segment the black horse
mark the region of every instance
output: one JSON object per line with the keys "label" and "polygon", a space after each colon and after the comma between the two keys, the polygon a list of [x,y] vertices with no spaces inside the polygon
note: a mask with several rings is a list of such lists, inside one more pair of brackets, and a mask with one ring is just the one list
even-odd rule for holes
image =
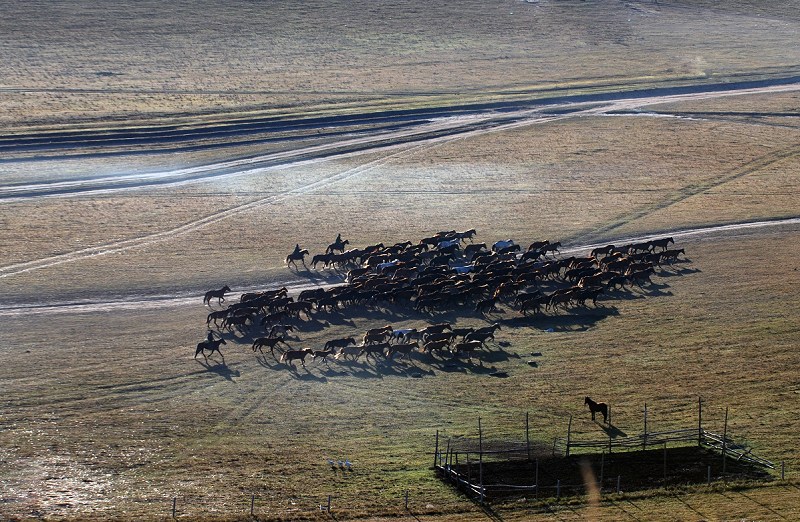
{"label": "black horse", "polygon": [[225,300],[224,295],[226,292],[230,292],[231,289],[226,285],[224,287],[218,290],[212,290],[205,293],[203,303],[210,305],[210,300],[214,298],[218,298],[218,304],[221,304]]}
{"label": "black horse", "polygon": [[223,338],[216,340],[205,340],[199,343],[198,343],[195,355],[194,357],[196,358],[198,354],[202,354],[206,358],[205,350],[208,350],[210,356],[215,350],[222,356],[219,346],[222,344],[227,344]]}
{"label": "black horse", "polygon": [[604,423],[607,423],[608,413],[608,406],[606,403],[593,401],[590,397],[586,396],[584,404],[589,406],[590,412],[591,412],[592,420],[595,420],[595,414],[598,412],[602,413],[604,419]]}

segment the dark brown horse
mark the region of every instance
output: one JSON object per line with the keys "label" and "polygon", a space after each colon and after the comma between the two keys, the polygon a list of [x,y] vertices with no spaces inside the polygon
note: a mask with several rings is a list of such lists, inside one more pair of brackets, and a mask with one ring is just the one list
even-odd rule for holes
{"label": "dark brown horse", "polygon": [[306,367],[304,361],[306,356],[313,354],[313,349],[304,349],[302,350],[288,350],[282,354],[280,361],[288,364],[289,365],[294,366],[293,361],[297,359],[301,360],[301,366]]}
{"label": "dark brown horse", "polygon": [[196,358],[198,354],[202,354],[206,359],[205,350],[208,350],[210,356],[215,351],[222,355],[219,349],[220,344],[227,344],[224,339],[221,338],[217,340],[205,340],[199,343],[198,343],[195,355],[194,357]]}
{"label": "dark brown horse", "polygon": [[210,305],[210,300],[214,298],[218,298],[218,304],[220,304],[225,300],[224,295],[226,292],[230,292],[231,289],[226,285],[218,290],[212,290],[205,293],[203,301],[204,304]]}
{"label": "dark brown horse", "polygon": [[274,354],[274,350],[275,346],[279,343],[283,343],[284,345],[289,346],[282,337],[262,337],[255,340],[252,347],[254,353],[257,349],[263,354],[262,348],[266,346],[270,349],[270,353]]}
{"label": "dark brown horse", "polygon": [[604,419],[604,423],[607,423],[608,415],[608,406],[606,403],[593,401],[590,397],[586,396],[584,405],[588,405],[591,413],[592,420],[595,420],[595,414],[598,412],[602,413]]}

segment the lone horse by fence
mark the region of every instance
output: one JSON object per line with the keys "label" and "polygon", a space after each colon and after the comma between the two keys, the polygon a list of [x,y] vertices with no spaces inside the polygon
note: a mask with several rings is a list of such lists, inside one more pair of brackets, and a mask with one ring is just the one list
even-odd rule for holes
{"label": "lone horse by fence", "polygon": [[584,404],[589,406],[590,411],[592,420],[595,420],[595,414],[598,412],[602,413],[604,419],[604,423],[608,423],[608,406],[606,403],[593,401],[590,397],[586,396]]}

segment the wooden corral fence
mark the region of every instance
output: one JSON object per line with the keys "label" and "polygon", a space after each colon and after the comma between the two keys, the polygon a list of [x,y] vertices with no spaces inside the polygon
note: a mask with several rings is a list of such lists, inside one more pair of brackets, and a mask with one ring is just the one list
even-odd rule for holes
{"label": "wooden corral fence", "polygon": [[[434,453],[434,467],[443,478],[451,482],[458,488],[482,502],[496,494],[529,493],[537,497],[543,490],[548,490],[546,496],[558,498],[568,490],[585,490],[585,484],[565,484],[558,480],[552,485],[544,486],[540,481],[540,459],[587,455],[602,456],[599,485],[603,488],[604,478],[607,488],[609,478],[613,481],[614,477],[603,477],[603,462],[614,453],[654,450],[664,448],[664,476],[667,476],[667,448],[699,446],[719,452],[721,459],[718,470],[725,474],[728,461],[775,470],[775,465],[770,461],[754,455],[750,447],[737,443],[728,435],[728,413],[726,408],[724,429],[722,434],[704,429],[702,423],[702,401],[698,400],[698,423],[696,427],[654,432],[647,430],[646,419],[644,432],[633,436],[615,437],[611,435],[601,440],[575,440],[572,436],[572,419],[570,419],[567,437],[556,437],[550,446],[543,443],[531,443],[527,413],[525,420],[525,442],[501,442],[485,440],[480,417],[478,421],[478,440],[466,440],[459,437],[456,442],[439,436],[437,430]],[[527,466],[524,476],[530,479],[528,483],[500,483],[487,480],[487,471],[489,463],[505,462],[511,467]],[[621,476],[616,476],[616,491],[620,491]],[[711,466],[708,466],[708,483],[711,483]],[[781,479],[785,471],[781,464]],[[647,409],[645,405],[645,419],[647,415]],[[549,455],[544,455],[544,447]]]}

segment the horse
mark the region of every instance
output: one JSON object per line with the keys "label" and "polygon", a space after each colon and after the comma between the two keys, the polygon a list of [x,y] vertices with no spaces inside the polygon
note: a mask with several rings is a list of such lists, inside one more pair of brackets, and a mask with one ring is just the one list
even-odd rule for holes
{"label": "horse", "polygon": [[536,251],[540,250],[545,246],[551,243],[550,242],[549,240],[543,240],[541,241],[535,241],[529,245],[527,251]]}
{"label": "horse", "polygon": [[227,344],[223,338],[216,340],[205,340],[197,344],[197,348],[194,357],[196,358],[198,354],[203,354],[206,359],[205,350],[208,350],[210,356],[215,351],[222,355],[219,349],[220,344]]}
{"label": "horse", "polygon": [[306,249],[302,249],[300,250],[296,250],[288,255],[286,258],[285,262],[288,266],[293,263],[296,269],[297,267],[296,261],[300,260],[305,268],[306,266],[304,259],[306,255],[309,255],[309,251]]}
{"label": "horse", "polygon": [[493,334],[497,331],[495,330],[502,329],[501,324],[496,322],[489,326],[478,328],[473,331],[476,333],[481,334],[490,332]]}
{"label": "horse", "polygon": [[369,344],[372,342],[381,342],[391,335],[393,329],[391,325],[387,325],[381,328],[374,328],[369,330],[368,329],[363,338],[362,344]]}
{"label": "horse", "polygon": [[224,300],[224,294],[231,291],[230,287],[226,285],[218,290],[211,290],[205,293],[203,303],[210,306],[210,300],[214,298],[218,298],[218,304],[221,304]]}
{"label": "horse", "polygon": [[270,348],[270,354],[274,354],[274,350],[275,346],[279,343],[283,343],[284,345],[289,346],[282,337],[262,337],[255,340],[252,345],[253,353],[257,349],[263,354],[262,348],[265,346]]}
{"label": "horse", "polygon": [[462,232],[458,232],[455,234],[458,239],[462,241],[466,239],[473,240],[473,238],[476,234],[477,233],[475,229],[469,229],[469,230]]}
{"label": "horse", "polygon": [[323,254],[318,254],[313,256],[311,263],[312,268],[316,268],[318,263],[323,263],[323,266],[327,268],[330,263],[331,253],[327,253]]}
{"label": "horse", "polygon": [[215,326],[219,327],[218,326],[218,320],[223,320],[223,321],[227,318],[229,314],[229,310],[220,310],[216,311],[213,311],[207,315],[207,325],[208,327],[213,320]]}
{"label": "horse", "polygon": [[656,248],[661,248],[663,252],[663,250],[667,250],[667,248],[670,243],[674,244],[674,241],[672,237],[663,238],[654,240],[649,242],[651,249],[651,251],[655,251]]}
{"label": "horse", "polygon": [[306,356],[313,354],[313,349],[304,349],[302,350],[288,350],[282,354],[280,361],[294,366],[293,361],[297,359],[301,360],[301,366],[306,367],[304,361]]}
{"label": "horse", "polygon": [[556,241],[555,243],[551,243],[542,247],[541,251],[546,255],[551,252],[560,252],[559,247],[563,246],[562,245],[560,241]]}
{"label": "horse", "polygon": [[336,241],[328,246],[325,253],[329,254],[333,253],[337,251],[344,252],[345,246],[349,244],[349,240],[342,240],[339,236]]}
{"label": "horse", "polygon": [[598,412],[602,413],[604,419],[604,423],[607,423],[608,413],[608,406],[606,403],[593,401],[590,397],[586,396],[584,404],[588,405],[591,413],[591,417],[594,422],[595,418],[595,414]]}
{"label": "horse", "polygon": [[316,360],[317,358],[321,358],[327,365],[327,357],[335,354],[335,350],[331,349],[329,350],[314,350],[312,354],[312,360]]}
{"label": "horse", "polygon": [[513,240],[509,239],[508,240],[504,240],[498,241],[493,244],[491,248],[492,251],[496,252],[504,248],[506,248],[514,245],[515,244]]}
{"label": "horse", "polygon": [[596,248],[591,251],[590,256],[598,258],[602,256],[606,256],[610,254],[614,251],[615,245],[611,244],[604,247],[600,247]]}
{"label": "horse", "polygon": [[272,326],[269,331],[268,337],[285,337],[288,333],[288,331],[294,331],[294,325],[286,325],[279,323]]}
{"label": "horse", "polygon": [[386,356],[389,360],[393,358],[394,354],[399,353],[401,354],[399,358],[401,359],[406,358],[410,359],[410,355],[415,349],[418,350],[420,349],[419,343],[416,341],[408,343],[402,343],[391,346],[388,351]]}
{"label": "horse", "polygon": [[482,300],[476,305],[475,311],[482,314],[486,314],[493,311],[497,311],[496,304],[498,299],[494,298]]}
{"label": "horse", "polygon": [[663,251],[660,256],[663,261],[670,264],[678,260],[678,256],[681,254],[685,254],[685,249],[681,248],[682,249],[667,250]]}
{"label": "horse", "polygon": [[380,342],[382,343],[367,345],[361,345],[361,350],[358,357],[363,354],[367,359],[371,356],[377,358],[377,355],[380,355],[386,358],[386,353],[385,355],[384,349],[391,350],[392,346],[387,342]]}
{"label": "horse", "polygon": [[331,340],[327,341],[324,346],[325,350],[337,348],[342,348],[352,344],[352,345],[356,346],[356,341],[352,336],[347,338],[343,338]]}
{"label": "horse", "polygon": [[346,346],[339,349],[339,350],[334,357],[337,360],[342,359],[347,360],[348,356],[353,356],[353,360],[357,359],[360,354],[362,350],[362,346]]}

